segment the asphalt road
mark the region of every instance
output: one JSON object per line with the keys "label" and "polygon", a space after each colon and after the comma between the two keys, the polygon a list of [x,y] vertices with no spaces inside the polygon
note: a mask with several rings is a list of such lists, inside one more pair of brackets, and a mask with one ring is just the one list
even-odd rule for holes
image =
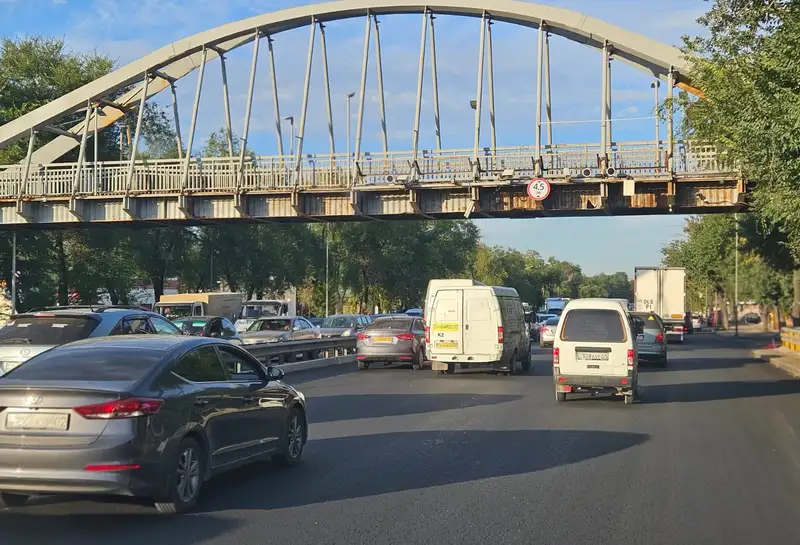
{"label": "asphalt road", "polygon": [[161,517],[146,505],[43,498],[36,505],[0,512],[0,544],[235,544],[441,544],[560,543],[713,544],[800,543],[800,382],[765,364],[749,359],[746,342],[705,333],[688,337],[684,346],[671,345],[671,361],[668,370],[644,369],[642,402],[632,406],[598,397],[554,403],[548,352],[535,349],[535,365],[529,376],[507,377],[472,372],[440,377],[429,370],[331,368],[290,376],[307,394],[313,423],[303,466],[282,471],[267,464],[243,469],[208,484],[198,513],[177,518]]}

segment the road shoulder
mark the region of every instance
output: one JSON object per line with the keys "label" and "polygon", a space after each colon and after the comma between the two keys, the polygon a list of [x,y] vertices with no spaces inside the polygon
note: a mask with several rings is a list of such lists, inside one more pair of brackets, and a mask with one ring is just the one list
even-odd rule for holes
{"label": "road shoulder", "polygon": [[792,351],[783,347],[776,348],[768,348],[753,350],[753,356],[785,371],[795,377],[800,379],[800,353]]}

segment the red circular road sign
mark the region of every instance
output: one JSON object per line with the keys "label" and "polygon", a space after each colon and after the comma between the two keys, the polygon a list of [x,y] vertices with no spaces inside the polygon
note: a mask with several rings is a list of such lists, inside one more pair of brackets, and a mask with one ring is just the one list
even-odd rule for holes
{"label": "red circular road sign", "polygon": [[548,181],[543,178],[534,178],[527,184],[527,193],[529,197],[536,201],[542,201],[548,197],[550,193],[551,187]]}

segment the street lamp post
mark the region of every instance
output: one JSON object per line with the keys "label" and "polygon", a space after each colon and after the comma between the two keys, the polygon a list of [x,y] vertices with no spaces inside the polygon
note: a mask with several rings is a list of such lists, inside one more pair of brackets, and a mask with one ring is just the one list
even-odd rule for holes
{"label": "street lamp post", "polygon": [[350,151],[351,141],[351,99],[355,94],[354,92],[350,92],[345,95],[346,99],[346,139],[347,167],[349,178],[352,179],[351,166],[351,155]]}
{"label": "street lamp post", "polygon": [[290,155],[294,155],[295,136],[294,121],[294,117],[292,116],[284,117],[285,121],[289,121],[290,127],[291,138],[290,145]]}
{"label": "street lamp post", "polygon": [[329,316],[329,226],[327,223],[325,226],[325,240],[326,244],[325,263],[325,317]]}
{"label": "street lamp post", "polygon": [[738,316],[739,282],[739,231],[738,214],[734,213],[735,223],[735,274],[734,297],[735,298],[734,305],[734,337],[739,335],[738,329],[739,323]]}

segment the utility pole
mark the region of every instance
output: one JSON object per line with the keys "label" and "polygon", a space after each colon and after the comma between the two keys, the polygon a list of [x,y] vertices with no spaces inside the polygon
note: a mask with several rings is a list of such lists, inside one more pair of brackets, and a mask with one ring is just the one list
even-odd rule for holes
{"label": "utility pole", "polygon": [[325,241],[326,245],[325,262],[325,317],[329,316],[329,224],[325,224]]}
{"label": "utility pole", "polygon": [[11,291],[11,303],[12,315],[16,315],[17,289],[17,234],[15,230],[12,234],[12,268]]}
{"label": "utility pole", "polygon": [[734,336],[738,337],[739,335],[738,329],[739,329],[738,311],[739,293],[739,237],[739,232],[738,213],[734,213],[735,223],[735,275],[734,298],[735,298],[734,305]]}

